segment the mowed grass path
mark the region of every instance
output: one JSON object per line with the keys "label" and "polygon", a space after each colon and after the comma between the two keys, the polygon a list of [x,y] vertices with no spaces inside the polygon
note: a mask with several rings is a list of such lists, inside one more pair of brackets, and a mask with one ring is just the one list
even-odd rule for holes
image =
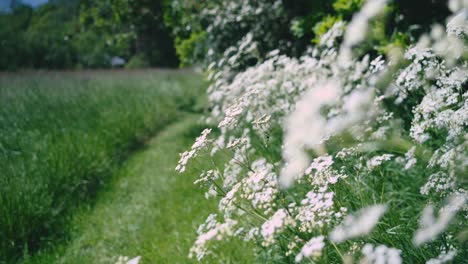
{"label": "mowed grass path", "polygon": [[[192,183],[200,171],[196,168],[203,164],[195,165],[184,174],[177,174],[174,169],[179,157],[178,153],[188,148],[204,127],[198,125],[199,116],[189,115],[180,121],[169,126],[148,143],[146,147],[128,160],[106,189],[99,194],[95,206],[77,213],[71,223],[72,231],[70,242],[60,245],[53,250],[40,253],[32,257],[24,259],[23,263],[115,263],[119,255],[132,257],[142,256],[141,263],[191,263],[197,261],[188,259],[189,249],[196,237],[196,229],[204,220],[210,212],[214,212],[218,202],[211,200],[205,200],[203,192]],[[222,253],[220,258],[207,260],[212,263],[253,263],[251,255],[247,249],[248,245],[240,242],[236,242],[219,249]]]}
{"label": "mowed grass path", "polygon": [[77,208],[91,204],[95,196],[105,186],[127,158],[151,137],[182,116],[184,112],[201,111],[204,91],[206,86],[202,76],[189,71],[151,70],[137,71],[115,70],[109,71],[39,72],[0,73],[0,263],[14,263],[23,255],[34,254],[37,250],[52,246],[58,241],[68,237],[68,229],[64,226]]}

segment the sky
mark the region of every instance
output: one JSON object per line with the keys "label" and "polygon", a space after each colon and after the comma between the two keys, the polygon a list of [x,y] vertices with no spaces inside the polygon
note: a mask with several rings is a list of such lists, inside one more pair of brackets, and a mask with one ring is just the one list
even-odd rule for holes
{"label": "sky", "polygon": [[[49,1],[47,0],[22,0],[23,3],[28,4],[34,7],[36,7]],[[10,6],[11,0],[0,0],[0,10],[4,10],[6,9]]]}

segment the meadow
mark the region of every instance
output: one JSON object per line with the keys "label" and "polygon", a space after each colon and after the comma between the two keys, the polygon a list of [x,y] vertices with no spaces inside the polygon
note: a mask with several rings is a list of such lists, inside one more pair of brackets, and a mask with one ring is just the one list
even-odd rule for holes
{"label": "meadow", "polygon": [[105,187],[111,177],[134,150],[141,148],[156,133],[179,118],[186,112],[200,111],[199,97],[205,87],[202,77],[189,71],[146,70],[139,71],[36,72],[0,75],[0,215],[0,256],[2,261],[15,259],[20,256],[54,244],[56,240],[65,238],[68,232],[66,227],[74,210],[91,204],[99,190]]}
{"label": "meadow", "polygon": [[[188,257],[189,250],[196,236],[193,231],[202,220],[213,210],[217,208],[217,201],[205,199],[203,191],[192,184],[200,173],[201,168],[211,163],[208,159],[189,169],[185,175],[181,176],[174,171],[174,167],[179,157],[178,153],[191,145],[193,139],[203,128],[200,124],[200,114],[187,114],[179,120],[169,125],[149,141],[147,145],[129,158],[101,191],[92,206],[82,207],[75,211],[68,225],[70,234],[66,240],[50,248],[45,248],[32,255],[24,256],[20,263],[25,264],[74,263],[117,263],[118,259],[125,256],[129,259],[141,256],[140,263],[194,263]],[[212,250],[218,253],[216,257],[204,259],[204,263],[254,263],[252,244],[239,241],[232,241]]]}
{"label": "meadow", "polygon": [[[72,59],[92,59],[92,54],[119,56],[127,68],[154,66],[163,51],[151,45],[152,41],[161,42],[168,31],[172,40],[170,50],[177,55],[179,66],[193,65],[205,72],[203,76],[185,71],[121,71],[37,72],[1,75],[0,80],[0,156],[1,175],[0,184],[0,261],[30,264],[63,263],[301,263],[388,264],[419,263],[434,264],[465,263],[468,258],[468,48],[468,2],[464,0],[319,0],[315,1],[259,0],[218,0],[196,1],[175,0],[163,2],[105,1],[81,5],[77,34],[54,33],[59,44],[68,40]],[[95,67],[76,60],[71,68]],[[45,59],[38,67],[59,67]],[[94,48],[73,51],[85,43]],[[110,53],[98,52],[102,46]],[[31,65],[18,62],[20,67]]]}

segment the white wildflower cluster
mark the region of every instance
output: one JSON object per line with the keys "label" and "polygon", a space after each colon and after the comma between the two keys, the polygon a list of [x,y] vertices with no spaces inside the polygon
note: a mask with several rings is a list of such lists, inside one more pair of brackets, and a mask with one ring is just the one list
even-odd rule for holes
{"label": "white wildflower cluster", "polygon": [[405,164],[404,166],[405,170],[407,170],[414,166],[417,162],[417,160],[415,156],[416,147],[414,146],[413,146],[405,153],[404,160]]}
{"label": "white wildflower cluster", "polygon": [[384,155],[375,156],[371,158],[371,159],[367,161],[367,165],[369,169],[372,169],[379,166],[386,161],[392,160],[390,159],[395,155],[391,154],[382,154]]}
{"label": "white wildflower cluster", "polygon": [[[234,236],[246,241],[256,241],[269,254],[296,262],[307,260],[320,261],[328,244],[340,243],[339,247],[345,247],[345,241],[359,238],[363,256],[362,263],[402,264],[401,250],[381,245],[374,246],[368,236],[387,228],[386,234],[394,234],[390,229],[403,228],[386,223],[373,230],[380,221],[387,221],[385,215],[400,210],[397,195],[401,187],[406,195],[411,190],[411,196],[399,198],[440,202],[442,196],[452,197],[435,218],[434,206],[430,205],[423,211],[419,230],[406,230],[404,234],[418,246],[433,241],[446,230],[459,211],[465,213],[466,189],[461,178],[467,166],[467,84],[466,17],[465,2],[450,0],[450,8],[454,13],[446,30],[437,24],[401,57],[392,57],[389,64],[382,56],[363,54],[358,45],[367,41],[370,21],[381,18],[387,0],[369,0],[348,25],[339,21],[323,37],[318,45],[299,58],[285,56],[280,49],[271,48],[269,53],[259,54],[260,37],[266,22],[277,16],[281,1],[226,1],[224,6],[215,5],[204,13],[211,20],[210,34],[220,34],[219,38],[227,39],[221,28],[241,28],[239,35],[225,47],[213,47],[224,52],[224,58],[213,58],[208,71],[211,84],[208,91],[212,112],[206,121],[216,126],[220,133],[216,139],[208,139],[209,129],[204,131],[189,151],[183,153],[176,170],[183,172],[189,160],[205,149],[211,149],[211,156],[221,155],[223,159],[213,159],[213,167],[207,169],[195,182],[207,188],[207,197],[219,196],[219,216],[225,220],[220,224],[212,214],[200,228],[190,256],[199,260],[210,253],[211,242]],[[360,247],[355,243],[348,252],[357,255]],[[258,28],[242,22],[259,19]],[[453,254],[448,252],[439,258],[442,263]],[[347,208],[357,208],[361,209],[349,216]],[[247,58],[255,58],[255,63],[245,64]],[[388,217],[392,222],[408,220]],[[422,183],[414,189],[407,185]]]}
{"label": "white wildflower cluster", "polygon": [[456,185],[454,177],[449,176],[446,172],[440,171],[430,175],[428,181],[421,187],[420,192],[425,195],[429,195],[431,191],[438,193],[444,193],[451,192],[455,189]]}
{"label": "white wildflower cluster", "polygon": [[194,244],[190,250],[189,257],[196,257],[199,261],[205,256],[210,253],[207,248],[207,243],[214,240],[218,240],[219,241],[234,234],[234,228],[237,223],[236,221],[230,219],[226,219],[225,223],[220,223],[216,220],[217,214],[212,214],[207,218],[206,222],[199,227],[197,232],[198,236]]}
{"label": "white wildflower cluster", "polygon": [[377,205],[363,208],[355,215],[348,215],[339,226],[334,228],[330,234],[330,239],[335,242],[339,243],[351,238],[362,236],[369,234],[387,209],[386,205]]}
{"label": "white wildflower cluster", "polygon": [[138,256],[134,258],[130,259],[129,257],[125,256],[119,256],[116,263],[114,264],[138,264],[140,262],[141,258],[142,257]]}
{"label": "white wildflower cluster", "polygon": [[450,263],[456,255],[457,254],[457,250],[453,249],[448,251],[444,251],[442,252],[435,258],[431,259],[426,262],[426,264],[437,264]]}
{"label": "white wildflower cluster", "polygon": [[371,244],[366,244],[362,250],[364,257],[361,263],[366,264],[399,264],[403,263],[401,256],[401,250],[393,248],[390,248],[384,245],[375,246]]}
{"label": "white wildflower cluster", "polygon": [[[260,53],[261,50],[271,50],[278,47],[287,47],[286,41],[281,39],[275,39],[275,34],[269,34],[264,28],[269,27],[273,30],[284,30],[286,22],[283,8],[281,1],[255,0],[225,0],[212,2],[199,14],[208,24],[206,31],[210,45],[207,56],[207,60],[212,62],[211,67],[218,69],[226,68],[230,71],[236,71],[244,69],[252,61],[258,61],[265,55]],[[218,54],[223,54],[223,57],[218,57]],[[276,46],[272,45],[276,42]]]}
{"label": "white wildflower cluster", "polygon": [[220,177],[219,171],[217,170],[209,170],[207,171],[202,173],[199,177],[194,183],[195,184],[200,184],[209,183],[214,181]]}
{"label": "white wildflower cluster", "polygon": [[179,161],[176,168],[176,171],[180,172],[184,172],[186,168],[186,166],[189,160],[197,156],[199,153],[207,144],[208,143],[207,138],[211,131],[211,129],[205,129],[201,134],[195,141],[190,150],[188,151],[183,152]]}
{"label": "white wildflower cluster", "polygon": [[369,23],[373,18],[381,13],[387,4],[387,0],[375,0],[371,1],[366,1],[360,12],[354,15],[353,19],[350,23],[345,33],[344,38],[343,45],[342,45],[340,62],[349,63],[351,58],[350,51],[352,47],[357,45],[361,43],[365,38],[369,30]]}
{"label": "white wildflower cluster", "polygon": [[[399,90],[398,101],[403,103],[408,95],[423,91],[424,95],[421,101],[413,110],[414,116],[410,130],[410,135],[416,142],[427,143],[434,139],[444,138],[440,147],[436,149],[429,163],[429,167],[440,170],[430,175],[427,184],[420,189],[423,194],[429,194],[430,189],[445,195],[456,189],[455,175],[457,171],[458,161],[466,162],[467,156],[465,149],[468,119],[467,96],[466,85],[468,81],[468,74],[466,62],[462,62],[461,58],[466,55],[466,44],[463,39],[467,37],[466,30],[464,31],[468,25],[467,20],[466,5],[451,0],[449,6],[455,14],[449,21],[447,25],[447,35],[443,31],[440,25],[434,26],[430,37],[422,38],[416,47],[408,51],[405,56],[412,59],[411,64],[398,75],[397,84]],[[412,167],[408,163],[406,167]],[[456,61],[461,61],[457,65]]]}
{"label": "white wildflower cluster", "polygon": [[264,214],[268,214],[276,205],[275,203],[276,201],[275,199],[278,193],[278,185],[277,176],[273,170],[273,165],[267,163],[265,159],[261,159],[252,163],[252,167],[246,178],[242,180],[242,191],[241,198],[246,199],[251,202],[253,208],[264,211]]}
{"label": "white wildflower cluster", "polygon": [[299,205],[295,206],[294,210],[295,212],[295,218],[299,224],[298,228],[301,232],[310,233],[315,229],[320,228],[328,224],[331,224],[333,220],[340,219],[343,214],[346,213],[346,208],[342,208],[342,212],[336,212],[333,207],[334,205],[333,201],[334,193],[332,192],[317,192],[311,191],[306,194],[306,198],[301,201]]}
{"label": "white wildflower cluster", "polygon": [[276,241],[274,237],[289,226],[294,225],[294,221],[285,209],[280,209],[274,213],[267,221],[262,224],[261,229],[261,234],[263,238],[262,245],[267,246],[272,244]]}
{"label": "white wildflower cluster", "polygon": [[[391,91],[396,97],[395,103],[400,104],[413,92],[416,92],[429,86],[431,81],[443,71],[443,67],[435,53],[429,48],[424,48],[417,46],[408,50],[405,54],[405,59],[406,59],[412,62],[399,73],[394,84]],[[425,141],[422,137],[419,141]]]}
{"label": "white wildflower cluster", "polygon": [[320,156],[314,159],[307,169],[305,171],[305,175],[312,185],[316,186],[320,186],[322,189],[327,187],[330,184],[336,184],[340,178],[346,178],[347,176],[337,171],[332,168],[333,163],[333,157],[329,155],[323,155],[325,156]]}
{"label": "white wildflower cluster", "polygon": [[450,197],[448,202],[445,206],[440,209],[437,217],[434,216],[434,206],[430,205],[426,206],[422,214],[420,221],[420,228],[416,232],[413,238],[413,244],[420,245],[429,241],[433,240],[447,228],[449,224],[455,216],[458,211],[462,209],[466,202],[467,198],[467,194],[461,194]]}
{"label": "white wildflower cluster", "polygon": [[324,236],[319,236],[311,239],[303,246],[300,252],[296,255],[295,260],[296,262],[300,262],[305,258],[317,257],[321,255],[322,249],[323,249],[325,245],[324,240]]}

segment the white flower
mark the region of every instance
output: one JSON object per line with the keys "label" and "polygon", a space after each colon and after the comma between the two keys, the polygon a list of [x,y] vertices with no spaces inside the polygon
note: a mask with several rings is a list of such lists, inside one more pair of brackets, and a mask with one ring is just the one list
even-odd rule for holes
{"label": "white flower", "polygon": [[457,250],[451,250],[447,252],[444,251],[439,254],[440,255],[435,258],[433,258],[427,261],[426,264],[441,264],[449,262],[453,260],[457,253]]}
{"label": "white flower", "polygon": [[116,264],[138,264],[140,262],[141,258],[141,256],[138,256],[134,258],[130,259],[126,256],[119,256],[118,260],[117,260]]}
{"label": "white flower", "polygon": [[244,241],[250,241],[254,239],[255,237],[259,235],[259,229],[258,227],[254,227],[250,229],[244,237]]}
{"label": "white flower", "polygon": [[468,24],[467,17],[468,15],[466,11],[461,11],[452,18],[450,20],[447,24],[447,31],[448,35],[453,35],[460,38],[464,36],[462,35],[468,36]]}
{"label": "white flower", "polygon": [[406,163],[404,167],[406,171],[407,170],[413,167],[417,162],[417,160],[415,156],[416,147],[414,146],[412,147],[411,147],[405,155],[405,157]]}
{"label": "white flower", "polygon": [[220,175],[218,170],[209,170],[207,171],[202,173],[198,179],[193,183],[196,184],[201,184],[210,182],[215,180],[219,178]]}
{"label": "white flower", "polygon": [[317,158],[316,157],[313,161],[305,171],[306,174],[310,174],[314,169],[317,172],[322,172],[329,168],[333,163],[333,159],[332,156],[328,155],[324,156],[321,156]]}
{"label": "white flower", "polygon": [[277,177],[273,170],[273,165],[267,163],[265,159],[260,159],[253,162],[251,168],[253,170],[248,173],[248,177],[242,181],[242,188],[243,192],[241,195],[242,198],[249,200],[254,208],[264,210],[264,214],[268,214],[275,205],[275,199],[278,192],[278,186]]}
{"label": "white flower", "polygon": [[[346,183],[340,179],[367,172],[370,178],[386,168],[380,165],[399,163],[403,166],[388,166],[389,169],[411,170],[412,174],[427,164],[428,180],[420,189],[421,193],[430,196],[466,194],[457,178],[458,173],[467,167],[467,155],[468,93],[465,88],[468,78],[466,61],[466,0],[452,0],[448,3],[455,16],[449,18],[446,29],[441,25],[433,26],[430,34],[424,35],[417,44],[406,51],[403,56],[391,56],[389,65],[380,57],[374,58],[369,54],[361,54],[358,45],[366,40],[372,20],[378,16],[387,4],[387,0],[368,0],[349,24],[345,33],[345,22],[338,22],[322,38],[319,45],[312,47],[300,58],[285,57],[285,45],[270,39],[265,21],[288,23],[281,8],[282,1],[250,0],[216,2],[201,14],[208,25],[206,29],[209,41],[226,38],[224,29],[234,26],[243,36],[237,36],[225,50],[218,50],[215,44],[211,45],[207,60],[212,62],[209,71],[211,84],[208,91],[213,110],[207,121],[219,127],[220,135],[211,152],[233,153],[226,159],[220,159],[196,181],[208,188],[207,196],[222,195],[218,209],[226,221],[221,225],[213,215],[200,228],[191,255],[200,259],[208,253],[210,242],[236,235],[247,241],[255,240],[275,255],[279,236],[287,256],[296,253],[296,261],[318,257],[325,246],[323,235],[306,242],[299,238],[327,232],[331,241],[339,243],[348,239],[370,234],[386,211],[386,205],[377,205],[359,210],[356,214],[348,216],[346,207],[340,207],[343,193],[333,193]],[[465,203],[454,198],[435,217],[432,206],[427,207],[421,220],[421,227],[415,234],[414,243],[418,245],[431,240],[442,232]],[[382,245],[375,246],[368,244],[363,249],[362,263],[397,264],[402,262],[400,250]],[[202,134],[190,150],[182,154],[177,170],[182,172],[190,159],[198,155],[211,142]],[[368,151],[398,150],[409,148],[404,156],[394,158],[393,154],[370,156]],[[427,263],[441,263],[454,257],[451,249]],[[394,149],[386,145],[399,136],[404,137]],[[259,49],[263,42],[271,42],[275,50]],[[296,183],[300,192],[279,189]],[[343,132],[357,144],[349,146]],[[304,190],[311,190],[299,201]],[[291,235],[290,227],[300,234]],[[346,148],[338,145],[343,138]],[[433,153],[428,163],[426,153]],[[338,42],[345,34],[341,48]],[[375,173],[365,169],[365,165]]]}
{"label": "white flower", "polygon": [[370,233],[381,217],[387,210],[387,206],[383,205],[376,205],[367,207],[360,210],[354,215],[350,215],[346,217],[343,221],[338,227],[334,228],[330,235],[330,239],[335,242],[339,243],[351,238],[366,235]]}
{"label": "white flower", "polygon": [[213,240],[221,240],[226,237],[234,235],[234,228],[237,224],[237,221],[230,219],[225,219],[225,223],[218,223],[215,214],[211,214],[207,219],[205,223],[201,225],[197,231],[198,235],[197,239],[194,244],[190,250],[189,257],[190,258],[196,257],[199,261],[209,253],[207,250],[207,243]]}
{"label": "white flower", "polygon": [[330,223],[335,220],[339,219],[346,212],[346,208],[341,208],[341,214],[336,213],[333,207],[334,203],[333,202],[334,192],[317,192],[311,191],[306,194],[306,198],[301,201],[300,205],[294,208],[295,218],[299,224],[298,229],[302,232],[310,233],[315,229],[320,228]]}
{"label": "white flower", "polygon": [[293,220],[284,209],[280,209],[275,212],[273,216],[264,223],[261,228],[261,234],[264,240],[262,243],[265,246],[271,245],[276,241],[274,236],[280,232],[285,228],[290,225],[295,225]]}
{"label": "white flower", "polygon": [[435,173],[430,175],[428,180],[420,189],[420,193],[424,195],[429,195],[432,189],[435,193],[439,193],[450,192],[454,190],[456,186],[454,177],[450,176],[446,173],[442,171],[439,171]]}
{"label": "white flower", "polygon": [[401,264],[402,262],[401,254],[401,250],[394,248],[390,248],[384,245],[379,245],[375,247],[371,244],[367,244],[363,247],[362,252],[365,258],[360,263],[367,264]]}
{"label": "white flower", "polygon": [[464,0],[450,0],[448,5],[450,10],[453,12],[456,12],[464,8],[468,8],[468,1]]}
{"label": "white flower", "polygon": [[324,46],[328,48],[332,48],[336,43],[337,42],[337,38],[342,36],[344,31],[344,26],[345,28],[344,22],[340,21],[339,21],[333,25],[331,29],[326,32],[321,38],[320,41],[320,45]]}
{"label": "white flower", "polygon": [[368,162],[367,160],[367,165],[369,169],[372,169],[379,166],[385,161],[389,161],[395,155],[391,154],[382,154],[384,155],[376,156],[372,157]]}
{"label": "white flower", "polygon": [[194,143],[189,151],[186,151],[181,154],[181,157],[176,167],[176,171],[180,172],[181,173],[185,171],[186,167],[187,164],[189,160],[197,156],[202,149],[207,145],[207,137],[210,133],[212,129],[207,129],[203,130],[200,136],[196,138],[196,139]]}
{"label": "white flower", "polygon": [[328,82],[322,85],[319,85],[307,92],[303,97],[296,105],[296,109],[286,121],[286,131],[284,140],[283,157],[285,161],[285,165],[281,173],[280,180],[281,184],[287,187],[291,186],[293,182],[303,174],[309,162],[309,158],[304,148],[311,148],[319,151],[321,147],[320,143],[325,136],[326,119],[320,113],[321,108],[326,105],[336,102],[338,95],[339,85],[335,82]]}
{"label": "white flower", "polygon": [[300,262],[302,261],[304,257],[317,257],[321,255],[321,252],[325,245],[324,240],[324,236],[319,236],[311,239],[304,245],[298,255],[296,255],[295,260],[296,262]]}
{"label": "white flower", "polygon": [[420,228],[416,232],[413,238],[413,243],[418,246],[435,239],[439,234],[443,232],[459,210],[460,210],[466,201],[466,197],[465,193],[460,195],[454,195],[450,197],[447,204],[439,210],[439,213],[437,218],[434,217],[434,208],[432,205],[428,205],[423,211],[422,215],[420,219]]}
{"label": "white flower", "polygon": [[237,195],[241,187],[241,183],[236,183],[232,188],[232,189],[228,191],[224,197],[220,200],[219,205],[219,210],[224,213],[229,214],[237,209],[236,205],[235,204],[237,200],[236,194]]}
{"label": "white flower", "polygon": [[367,34],[368,30],[368,25],[371,20],[380,13],[381,13],[385,6],[386,6],[387,0],[368,0],[364,5],[360,11],[353,16],[353,18],[347,27],[347,29],[344,36],[344,40],[341,49],[339,62],[344,63],[351,63],[350,58],[351,48],[355,46],[364,40]]}

